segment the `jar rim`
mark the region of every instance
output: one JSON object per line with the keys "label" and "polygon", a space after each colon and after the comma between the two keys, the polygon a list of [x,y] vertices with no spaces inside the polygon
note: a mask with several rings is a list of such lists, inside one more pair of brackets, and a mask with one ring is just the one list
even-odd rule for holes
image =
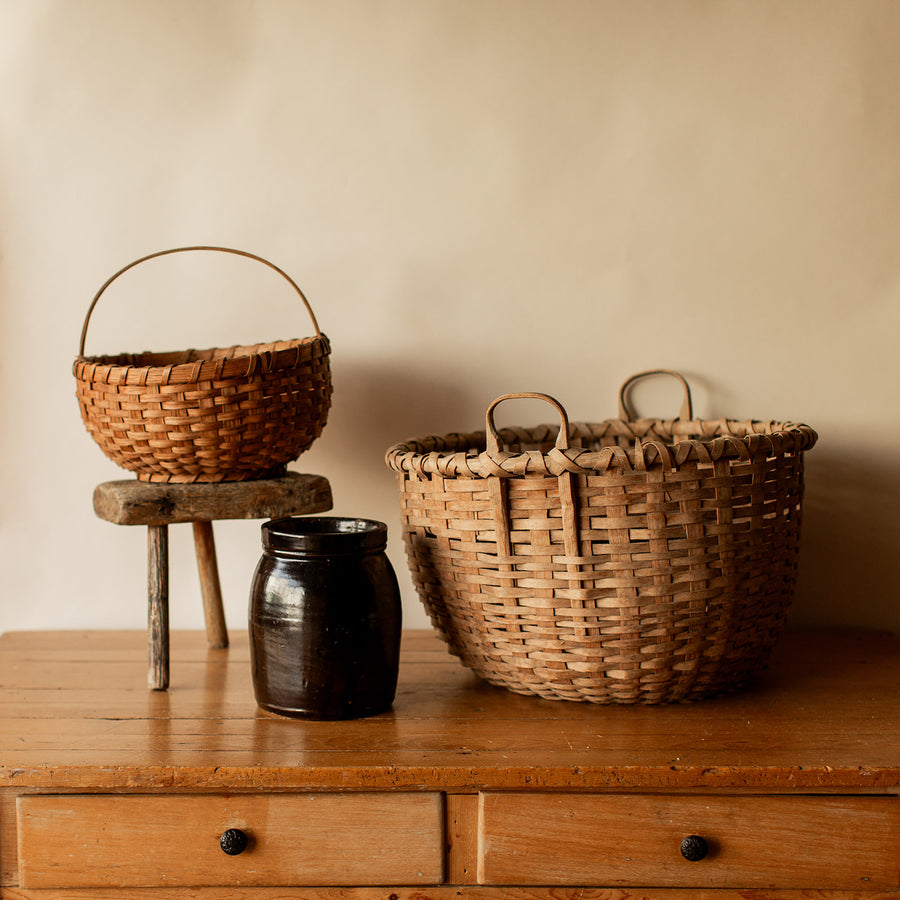
{"label": "jar rim", "polygon": [[263,546],[268,549],[285,551],[307,555],[318,554],[335,555],[382,551],[387,545],[387,527],[385,523],[371,519],[337,516],[292,516],[267,521],[261,526]]}

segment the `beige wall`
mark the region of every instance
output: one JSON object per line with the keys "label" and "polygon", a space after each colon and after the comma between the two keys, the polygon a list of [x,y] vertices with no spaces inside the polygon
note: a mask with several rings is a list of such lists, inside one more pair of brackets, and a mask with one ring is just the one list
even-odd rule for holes
{"label": "beige wall", "polygon": [[[123,476],[89,440],[78,417],[70,371],[86,306],[104,278],[130,259],[174,245],[214,242],[260,253],[287,269],[304,287],[334,345],[335,404],[325,435],[294,467],[330,477],[338,513],[382,518],[392,529],[391,555],[404,583],[407,623],[425,624],[405,573],[392,475],[381,462],[386,446],[412,435],[479,428],[486,403],[509,390],[540,390],[559,396],[576,420],[613,416],[618,385],[630,372],[656,365],[678,368],[693,381],[699,415],[795,419],[815,426],[821,439],[809,459],[802,573],[792,623],[900,628],[900,494],[897,336],[900,316],[900,8],[897,2],[506,0],[0,0],[0,423],[1,629],[68,626],[144,627],[145,543],[141,532],[97,521],[90,496],[97,482]],[[294,336],[308,329],[303,312],[269,271],[234,258],[178,258],[135,269],[104,296],[88,338],[88,352],[181,348]],[[248,584],[259,552],[258,523],[240,522],[216,529],[230,624],[244,624]],[[177,627],[203,627],[189,531],[172,529],[172,622]],[[650,414],[674,415],[678,398],[661,388],[640,400]],[[545,413],[512,409],[508,419],[531,425]]]}

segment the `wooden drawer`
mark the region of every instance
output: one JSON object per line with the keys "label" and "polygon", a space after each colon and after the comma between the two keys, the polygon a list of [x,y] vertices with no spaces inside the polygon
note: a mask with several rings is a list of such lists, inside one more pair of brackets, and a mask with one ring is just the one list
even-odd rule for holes
{"label": "wooden drawer", "polygon": [[[579,795],[569,794],[487,794],[481,796],[479,823],[478,882],[484,884],[642,886],[676,887],[886,889],[900,887],[900,799],[893,797]],[[681,853],[682,840],[691,834],[704,838],[708,849],[705,858],[689,862]]]}
{"label": "wooden drawer", "polygon": [[[82,795],[26,796],[18,798],[19,882],[22,888],[82,887],[342,885],[434,884],[443,880],[442,802],[440,794],[366,793],[338,794],[223,796]],[[249,837],[246,850],[229,857],[220,847],[220,837],[227,829],[240,829]]]}

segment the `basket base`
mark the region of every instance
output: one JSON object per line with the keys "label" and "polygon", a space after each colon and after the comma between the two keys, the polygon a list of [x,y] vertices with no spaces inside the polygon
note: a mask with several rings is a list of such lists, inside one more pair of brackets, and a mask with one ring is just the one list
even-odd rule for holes
{"label": "basket base", "polygon": [[189,474],[165,474],[145,472],[136,473],[137,480],[146,483],[192,484],[197,483],[224,483],[265,480],[283,477],[287,472],[286,464],[270,469],[243,472],[224,472]]}
{"label": "basket base", "polygon": [[519,695],[554,701],[577,702],[601,705],[664,705],[676,703],[690,703],[744,690],[752,686],[759,672],[765,668],[780,636],[781,629],[749,648],[745,648],[745,654],[730,658],[728,653],[698,658],[694,666],[687,670],[649,673],[647,679],[605,677],[603,670],[581,665],[576,670],[536,673],[526,666],[519,667],[496,656],[485,656],[472,652],[471,648],[456,639],[431,618],[438,635],[448,646],[448,651],[485,683]]}
{"label": "basket base", "polygon": [[601,689],[576,693],[565,692],[538,686],[532,688],[516,683],[507,683],[495,678],[489,678],[474,672],[485,682],[519,695],[559,702],[578,702],[599,705],[627,705],[660,706],[681,703],[692,703],[727,694],[737,693],[750,687],[754,679],[752,675],[723,684],[713,685],[706,688],[694,690],[680,696],[663,691],[658,694],[649,693],[635,696],[617,695],[612,691],[605,691]]}

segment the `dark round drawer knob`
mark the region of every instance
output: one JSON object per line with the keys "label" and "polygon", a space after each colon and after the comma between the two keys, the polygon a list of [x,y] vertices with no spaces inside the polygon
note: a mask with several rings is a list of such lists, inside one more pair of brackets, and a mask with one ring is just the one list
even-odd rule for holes
{"label": "dark round drawer knob", "polygon": [[706,841],[703,837],[696,835],[688,835],[682,842],[680,848],[681,853],[684,858],[689,861],[700,861],[707,855],[709,847]]}
{"label": "dark round drawer knob", "polygon": [[231,856],[239,855],[246,849],[248,842],[246,834],[241,829],[228,829],[220,836],[220,845],[222,850],[227,854]]}

